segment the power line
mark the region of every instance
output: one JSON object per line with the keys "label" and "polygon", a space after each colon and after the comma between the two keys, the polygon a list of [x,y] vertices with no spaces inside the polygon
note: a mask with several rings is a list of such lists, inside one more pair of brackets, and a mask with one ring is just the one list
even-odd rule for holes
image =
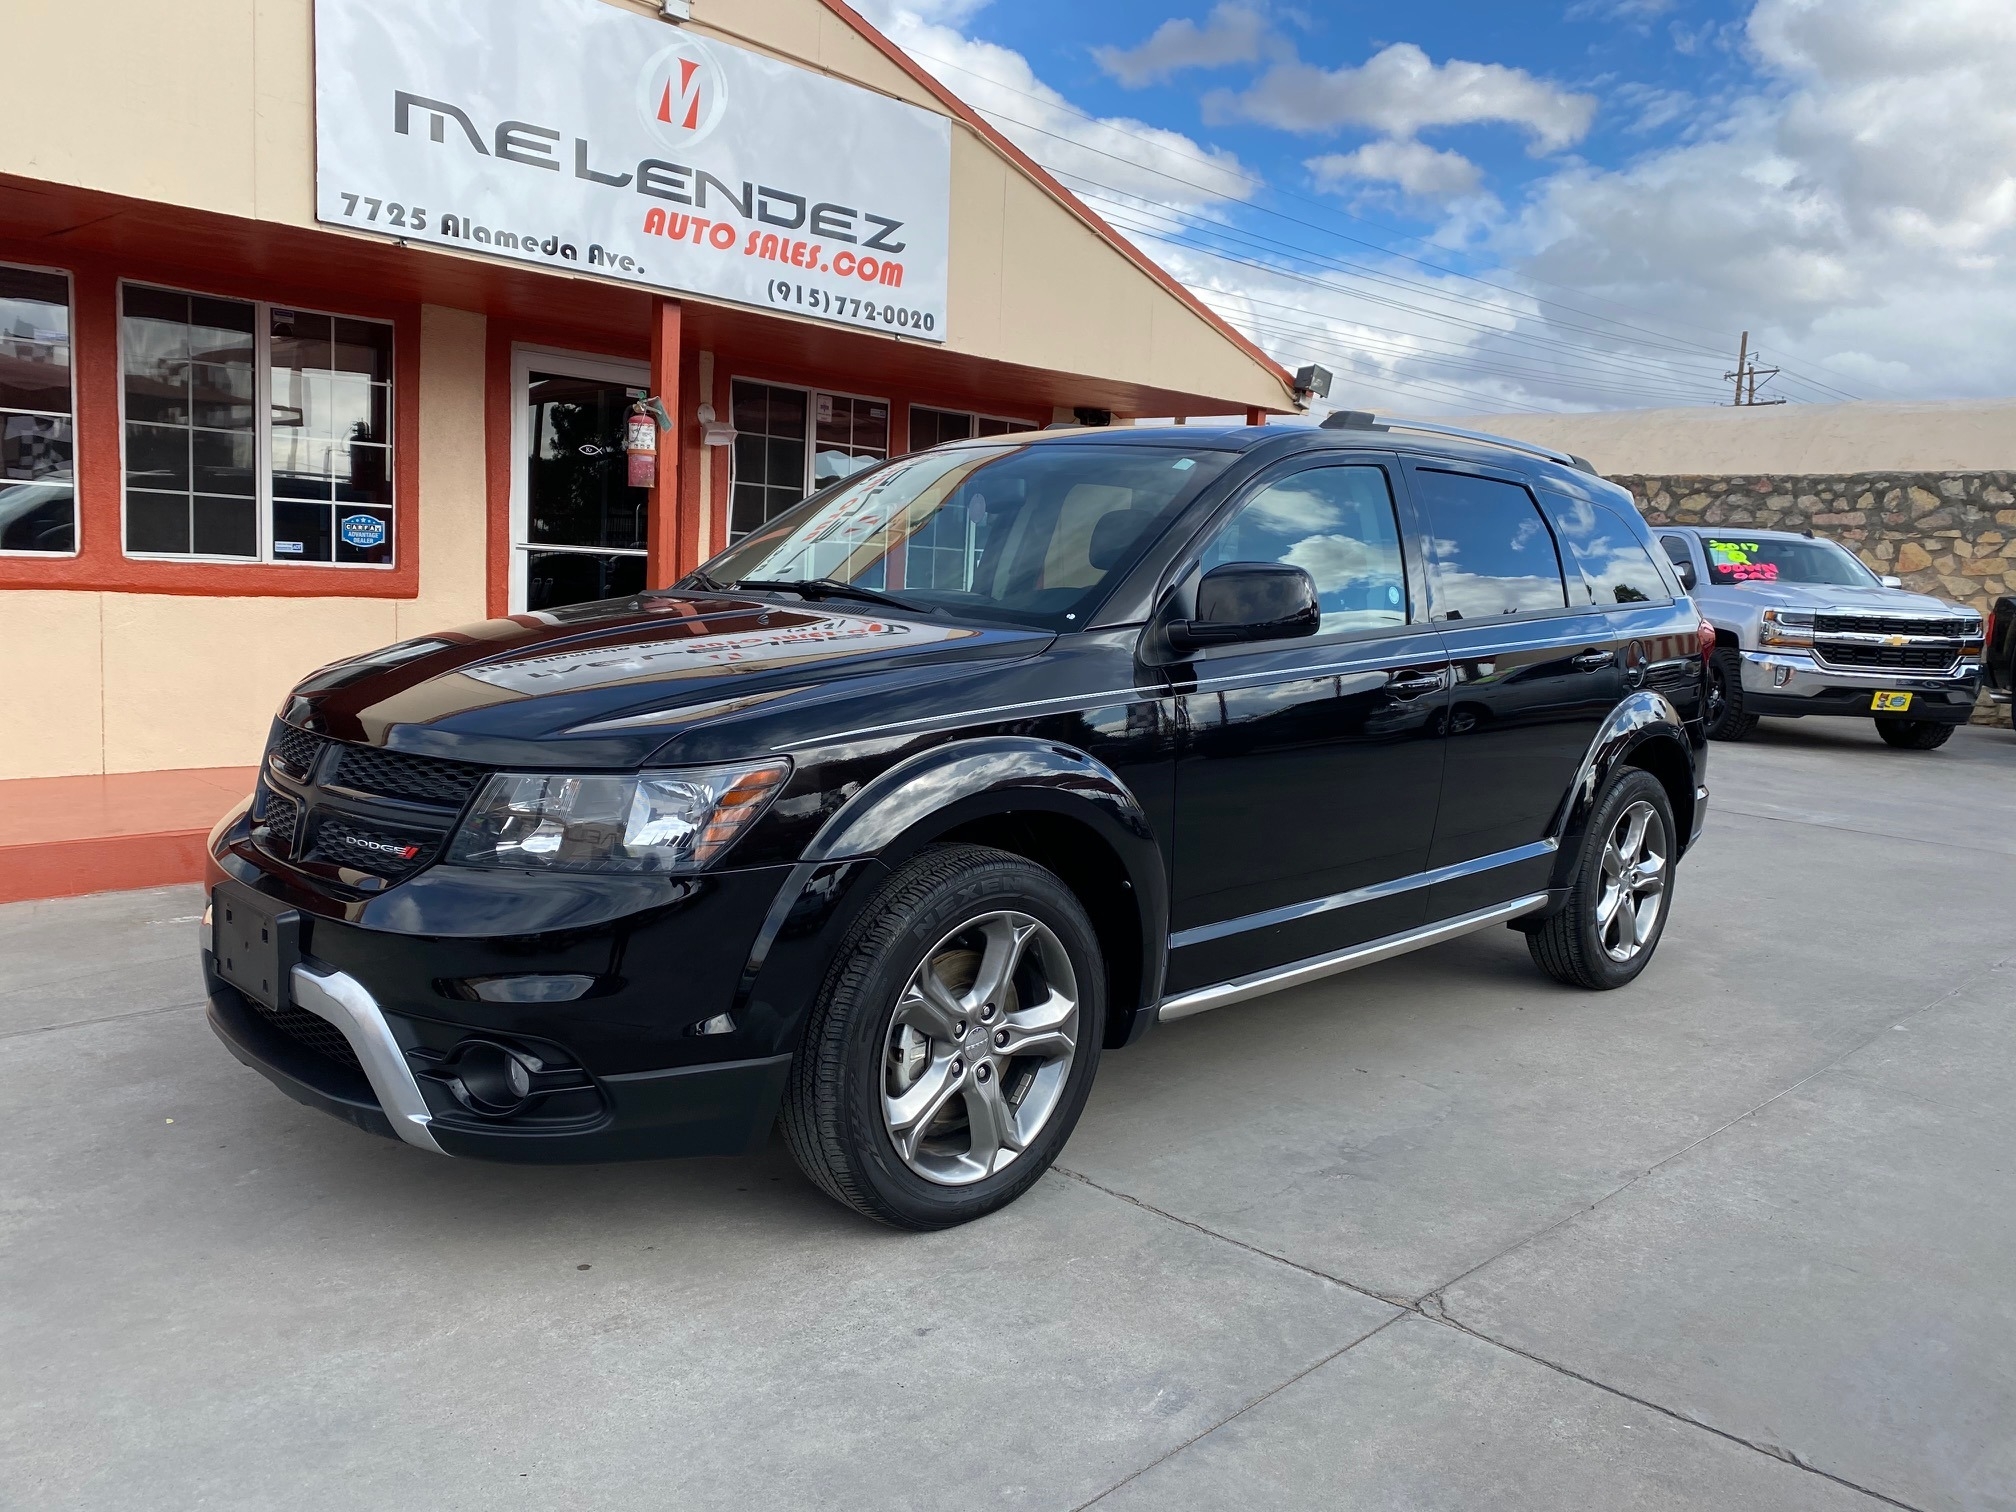
{"label": "power line", "polygon": [[[1223,173],[1228,177],[1235,177],[1265,188],[1271,192],[1311,206],[1315,206],[1334,216],[1343,216],[1361,224],[1382,230],[1409,242],[1425,242],[1425,238],[1420,238],[1381,223],[1351,211],[1315,198],[1274,185],[1256,173],[1251,173],[1242,169],[1236,169],[1209,157],[1203,157],[1198,153],[1191,153],[1173,147],[1164,141],[1154,141],[1142,131],[1135,131],[1117,123],[1096,117],[1087,111],[1083,111],[1074,105],[1068,105],[1059,99],[1049,99],[1043,95],[1035,95],[1024,89],[1017,89],[1012,85],[1007,85],[987,75],[983,75],[949,58],[940,58],[926,52],[913,52],[912,56],[916,56],[928,62],[937,62],[944,67],[965,73],[977,79],[982,79],[995,89],[1001,89],[1012,95],[1019,95],[1024,99],[1029,99],[1056,111],[1063,111],[1068,115],[1072,115],[1108,131],[1127,137],[1134,137],[1139,141],[1145,141],[1174,157],[1197,163],[1203,167],[1208,167],[1217,173]],[[1638,327],[1626,321],[1618,321],[1613,317],[1571,304],[1565,304],[1559,300],[1547,300],[1523,288],[1511,288],[1505,284],[1467,272],[1441,264],[1403,252],[1380,242],[1374,242],[1353,236],[1343,236],[1328,226],[1320,226],[1296,216],[1289,216],[1277,210],[1249,202],[1240,202],[1252,210],[1290,222],[1329,234],[1329,236],[1339,236],[1339,240],[1346,240],[1358,246],[1366,246],[1395,258],[1400,258],[1405,262],[1412,262],[1417,266],[1445,274],[1454,278],[1463,278],[1469,282],[1475,282],[1487,288],[1495,288],[1507,294],[1517,294],[1523,298],[1529,298],[1538,304],[1543,304],[1564,310],[1569,310],[1574,314],[1581,314],[1592,321],[1605,321],[1629,331],[1638,331],[1654,337],[1664,337],[1670,341],[1686,341],[1680,337],[1674,337],[1669,333],[1660,333],[1648,327]],[[1232,200],[1232,196],[1228,196],[1208,185],[1166,171],[1128,157],[1122,157],[1117,153],[1111,153],[1084,141],[1080,141],[1075,137],[1067,137],[1055,131],[1049,131],[1044,127],[1039,127],[1030,121],[1021,121],[1003,111],[993,111],[988,109],[987,114],[1015,127],[1019,127],[1025,131],[1031,131],[1043,137],[1049,137],[1054,141],[1060,141],[1069,147],[1076,147],[1081,151],[1087,151],[1095,153],[1101,157],[1110,157],[1115,161],[1129,165],[1167,179],[1173,183],[1182,183],[1203,194],[1224,200]],[[1555,284],[1543,278],[1535,278],[1529,274],[1518,274],[1520,278],[1544,288],[1561,288],[1566,292],[1576,292],[1603,304],[1610,304],[1622,310],[1630,310],[1636,314],[1649,314],[1649,310],[1642,310],[1637,306],[1599,294],[1594,294],[1588,290],[1566,290],[1565,284]],[[1805,381],[1817,389],[1848,399],[1855,399],[1856,395],[1852,395],[1810,377],[1806,377]],[[1707,347],[1701,343],[1684,343],[1700,353],[1714,353],[1714,347]],[[1812,365],[1826,371],[1836,371],[1815,360]],[[1692,326],[1705,332],[1708,327],[1700,327],[1688,321],[1684,324]],[[1803,376],[1794,371],[1794,375]],[[1051,171],[1059,171],[1053,167]]]}
{"label": "power line", "polygon": [[[1529,290],[1515,288],[1399,251],[1389,245],[1343,235],[1330,228],[1263,206],[1240,200],[1213,188],[1018,119],[1002,111],[987,109],[984,113],[1008,124],[1121,163],[1195,190],[1211,198],[1247,204],[1248,208],[1302,225],[1437,272],[1531,300],[1536,304],[1563,310],[1671,342],[1685,339],[1558,301],[1543,299]],[[1224,163],[1153,141],[1145,134],[1097,117],[1059,100],[1021,90],[951,60],[924,53],[911,54],[921,60],[936,63],[987,81],[989,85],[1070,114],[1116,134],[1147,142],[1176,158],[1187,159],[1223,175],[1268,188],[1274,193],[1322,208],[1326,213],[1342,216],[1417,243],[1424,240],[1308,195],[1270,185],[1266,179],[1246,171],[1234,169]],[[1816,389],[1839,398],[1854,400],[1855,396],[1790,368],[1785,371]],[[1576,291],[1595,301],[1638,313],[1646,313],[1634,306],[1585,291]],[[1548,288],[1566,288],[1522,273],[1526,282]],[[1712,353],[1713,349],[1691,341],[1684,344],[1697,352]],[[1835,370],[1814,359],[1812,365],[1831,372]]]}

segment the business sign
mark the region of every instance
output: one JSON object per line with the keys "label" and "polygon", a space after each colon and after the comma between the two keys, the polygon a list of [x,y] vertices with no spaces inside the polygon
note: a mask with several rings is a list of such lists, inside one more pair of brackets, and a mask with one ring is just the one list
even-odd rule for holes
{"label": "business sign", "polygon": [[317,219],[336,226],[942,342],[945,338],[951,126],[948,118],[748,50],[720,43],[597,0],[316,0]]}

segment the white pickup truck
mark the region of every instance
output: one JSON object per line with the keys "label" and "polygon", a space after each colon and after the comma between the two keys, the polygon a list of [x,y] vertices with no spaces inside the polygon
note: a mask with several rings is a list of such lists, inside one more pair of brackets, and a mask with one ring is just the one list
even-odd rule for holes
{"label": "white pickup truck", "polygon": [[1983,617],[1963,606],[1905,590],[1895,577],[1879,577],[1837,542],[1789,532],[1658,526],[1659,541],[1706,619],[1715,627],[1718,643],[1711,662],[1707,733],[1714,739],[1740,740],[1753,731],[1760,717],[1871,716],[1883,741],[1896,748],[1927,750],[1939,747],[1972,713],[1981,684]]}

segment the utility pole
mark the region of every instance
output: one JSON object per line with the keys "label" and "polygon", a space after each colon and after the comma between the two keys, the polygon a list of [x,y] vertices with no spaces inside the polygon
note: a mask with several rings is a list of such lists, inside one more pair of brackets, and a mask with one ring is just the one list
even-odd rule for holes
{"label": "utility pole", "polygon": [[1741,337],[1737,370],[1724,374],[1724,381],[1733,381],[1735,388],[1732,404],[1737,407],[1748,407],[1785,404],[1786,398],[1759,399],[1756,395],[1759,377],[1769,380],[1781,372],[1778,367],[1761,368],[1747,347],[1749,334],[1746,329]]}

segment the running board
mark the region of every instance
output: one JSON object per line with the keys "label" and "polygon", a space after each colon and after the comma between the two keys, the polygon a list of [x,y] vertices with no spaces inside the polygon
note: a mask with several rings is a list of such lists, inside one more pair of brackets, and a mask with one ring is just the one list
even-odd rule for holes
{"label": "running board", "polygon": [[1164,999],[1158,1007],[1158,1021],[1168,1022],[1304,984],[1384,960],[1530,914],[1546,906],[1550,894],[1543,892],[1329,953],[1261,971]]}

